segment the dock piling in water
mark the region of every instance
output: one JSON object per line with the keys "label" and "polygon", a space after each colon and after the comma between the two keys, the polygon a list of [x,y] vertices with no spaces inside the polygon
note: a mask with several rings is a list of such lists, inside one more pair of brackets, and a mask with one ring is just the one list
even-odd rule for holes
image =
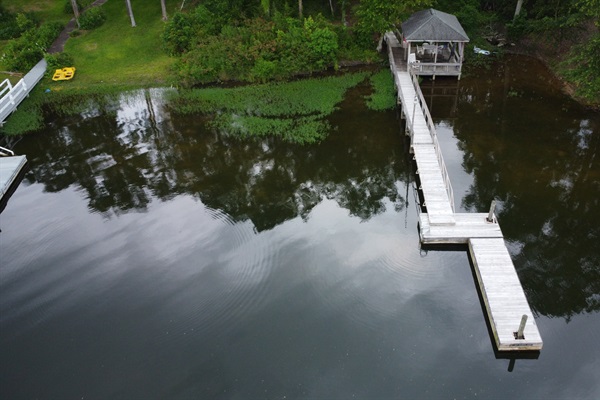
{"label": "dock piling in water", "polygon": [[487,222],[491,222],[490,223],[494,222],[494,214],[496,205],[496,201],[494,200],[492,200],[490,207],[489,214],[488,212],[488,217],[486,218]]}
{"label": "dock piling in water", "polygon": [[526,314],[522,315],[521,321],[517,332],[515,332],[515,339],[525,339],[524,335],[524,331],[526,323],[528,318]]}

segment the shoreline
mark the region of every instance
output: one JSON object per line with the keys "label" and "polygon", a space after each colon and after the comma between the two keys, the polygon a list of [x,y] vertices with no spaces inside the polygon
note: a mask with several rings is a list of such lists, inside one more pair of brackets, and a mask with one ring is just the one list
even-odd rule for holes
{"label": "shoreline", "polygon": [[517,50],[511,49],[505,51],[505,54],[530,57],[540,61],[552,75],[556,79],[561,83],[561,91],[566,95],[583,107],[595,111],[600,111],[600,103],[591,102],[582,97],[577,95],[577,88],[575,84],[566,80],[553,66],[550,58],[543,57],[538,54],[530,52],[526,50]]}

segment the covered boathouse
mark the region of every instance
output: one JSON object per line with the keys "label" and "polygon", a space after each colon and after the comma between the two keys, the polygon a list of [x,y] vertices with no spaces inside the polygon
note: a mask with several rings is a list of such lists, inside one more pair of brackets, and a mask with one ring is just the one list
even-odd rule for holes
{"label": "covered boathouse", "polygon": [[404,59],[407,63],[407,69],[418,75],[437,76],[457,76],[459,80],[462,72],[462,64],[464,57],[464,46],[470,40],[456,17],[450,14],[433,9],[427,9],[415,13],[401,24],[401,42],[404,49]]}

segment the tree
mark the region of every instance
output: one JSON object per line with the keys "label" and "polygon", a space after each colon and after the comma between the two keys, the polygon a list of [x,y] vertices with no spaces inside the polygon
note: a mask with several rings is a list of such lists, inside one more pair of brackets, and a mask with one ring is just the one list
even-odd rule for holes
{"label": "tree", "polygon": [[298,4],[299,16],[300,20],[303,16],[303,2],[302,0],[298,0]]}
{"label": "tree", "polygon": [[520,13],[522,7],[523,1],[524,0],[518,0],[516,7],[514,16],[513,20],[517,18]]}
{"label": "tree", "polygon": [[163,21],[166,21],[168,18],[165,2],[165,0],[161,0],[161,4],[162,16]]}
{"label": "tree", "polygon": [[576,4],[580,11],[586,15],[593,18],[596,25],[600,27],[600,0],[578,0]]}
{"label": "tree", "polygon": [[70,4],[71,3],[74,15],[78,28],[80,28],[79,17],[79,9],[77,4],[77,0],[70,0]]}
{"label": "tree", "polygon": [[358,18],[357,31],[365,35],[378,34],[380,45],[384,33],[393,29],[404,18],[408,17],[409,13],[419,8],[430,6],[433,0],[388,1],[390,0],[361,0],[360,4],[356,12],[356,17]]}
{"label": "tree", "polygon": [[131,22],[132,27],[135,27],[136,25],[134,16],[131,5],[130,0],[125,0],[128,12]]}

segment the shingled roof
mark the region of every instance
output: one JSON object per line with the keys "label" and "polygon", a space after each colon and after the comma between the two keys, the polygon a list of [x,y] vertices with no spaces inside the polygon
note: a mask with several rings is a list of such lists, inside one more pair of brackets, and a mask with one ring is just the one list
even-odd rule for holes
{"label": "shingled roof", "polygon": [[468,42],[469,38],[460,24],[457,18],[453,15],[433,9],[427,9],[415,13],[402,24],[402,32],[406,41],[443,41]]}

